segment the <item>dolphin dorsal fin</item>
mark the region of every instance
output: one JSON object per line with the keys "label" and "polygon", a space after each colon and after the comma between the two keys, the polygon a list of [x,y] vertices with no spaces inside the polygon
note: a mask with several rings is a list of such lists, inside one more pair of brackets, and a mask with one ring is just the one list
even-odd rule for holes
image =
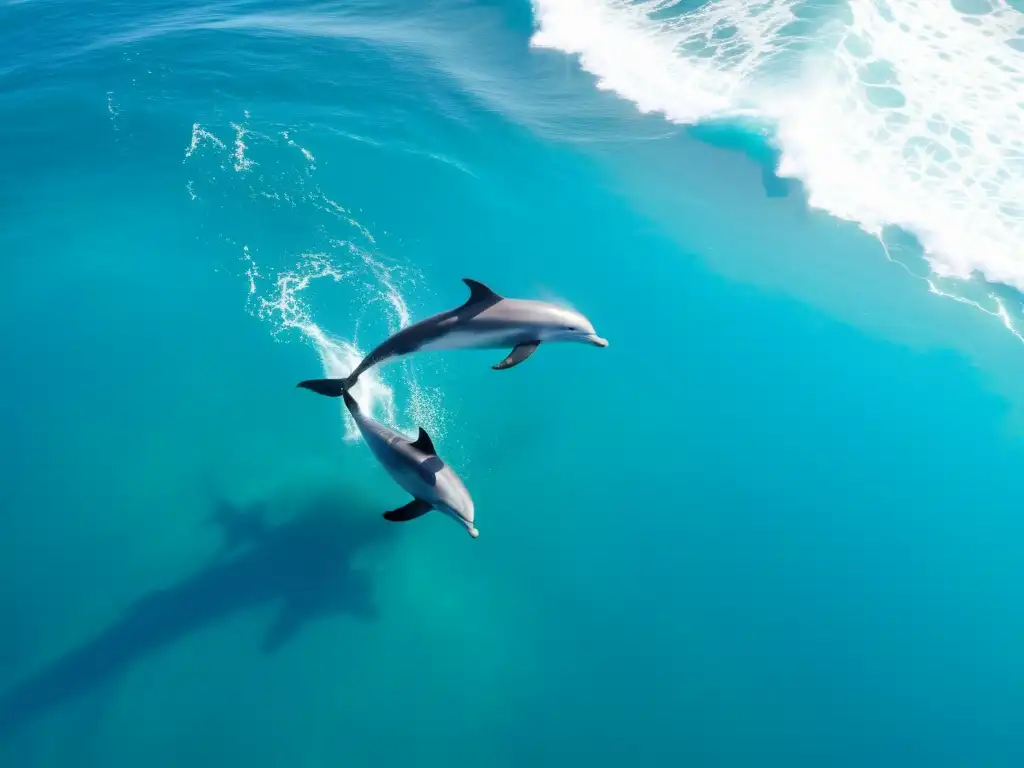
{"label": "dolphin dorsal fin", "polygon": [[436,450],[431,439],[424,429],[421,426],[416,440],[411,443],[416,448],[425,453],[436,455]]}
{"label": "dolphin dorsal fin", "polygon": [[466,304],[485,301],[496,302],[504,298],[480,282],[469,278],[463,278],[463,282],[469,287],[471,294]]}

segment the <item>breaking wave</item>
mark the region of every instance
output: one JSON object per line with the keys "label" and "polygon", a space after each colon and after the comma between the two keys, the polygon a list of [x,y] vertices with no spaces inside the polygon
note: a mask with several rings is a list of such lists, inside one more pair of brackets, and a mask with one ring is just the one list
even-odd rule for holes
{"label": "breaking wave", "polygon": [[[977,276],[1024,291],[1024,18],[1024,2],[999,0],[714,0],[698,5],[688,0],[532,0],[536,26],[531,45],[578,56],[582,67],[597,77],[598,86],[631,101],[644,113],[660,113],[673,123],[694,125],[713,120],[752,121],[766,131],[780,153],[777,175],[803,181],[810,205],[855,223],[884,242],[890,227],[911,233],[922,247],[934,278],[968,279]],[[1001,299],[991,295],[1000,316],[1008,322]]]}

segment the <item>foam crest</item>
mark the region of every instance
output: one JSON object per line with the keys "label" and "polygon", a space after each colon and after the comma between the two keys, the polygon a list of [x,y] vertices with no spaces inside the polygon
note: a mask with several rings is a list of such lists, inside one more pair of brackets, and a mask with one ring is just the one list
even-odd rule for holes
{"label": "foam crest", "polygon": [[686,13],[678,2],[629,2],[625,0],[532,0],[537,28],[531,44],[577,55],[582,66],[597,77],[599,86],[630,100],[643,112],[661,113],[674,123],[693,124],[712,119],[754,117],[770,125],[782,154],[778,174],[803,180],[811,205],[857,223],[880,238],[887,226],[897,226],[917,236],[936,276],[963,279],[980,272],[986,279],[1024,290],[1024,72],[1024,15],[1003,0],[816,0],[714,0]]}
{"label": "foam crest", "polygon": [[[778,101],[778,137],[784,153],[778,172],[806,180],[811,204],[861,224],[878,235],[886,224],[899,226],[918,235],[938,275],[965,278],[978,270],[989,280],[1024,289],[1024,255],[1019,248],[1024,229],[1024,103],[1024,58],[1005,43],[1024,17],[1011,10],[967,17],[945,3],[907,0],[889,7],[860,2],[852,5],[852,21],[837,50],[833,65],[796,98]],[[827,143],[820,128],[823,120],[837,120]]]}

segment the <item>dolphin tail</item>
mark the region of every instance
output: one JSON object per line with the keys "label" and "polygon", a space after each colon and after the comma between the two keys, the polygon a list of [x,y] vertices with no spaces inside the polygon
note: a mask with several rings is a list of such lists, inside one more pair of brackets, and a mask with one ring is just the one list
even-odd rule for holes
{"label": "dolphin tail", "polygon": [[344,378],[334,378],[310,380],[303,381],[298,383],[296,387],[304,388],[328,397],[340,397],[355,383],[351,376]]}

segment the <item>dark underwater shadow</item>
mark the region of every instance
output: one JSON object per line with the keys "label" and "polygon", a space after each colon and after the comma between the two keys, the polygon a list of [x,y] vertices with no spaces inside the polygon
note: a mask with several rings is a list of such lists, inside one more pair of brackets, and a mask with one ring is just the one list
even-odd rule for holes
{"label": "dark underwater shadow", "polygon": [[347,615],[367,620],[377,617],[370,574],[353,568],[353,556],[365,547],[388,537],[395,530],[366,509],[355,509],[332,497],[300,502],[298,515],[278,526],[265,523],[261,506],[244,511],[218,502],[210,518],[223,530],[223,548],[206,567],[172,586],[146,594],[129,607],[110,626],[0,697],[0,737],[74,698],[101,687],[150,654],[229,617],[270,604],[278,609],[260,642],[264,652],[273,653],[290,641],[311,621],[335,615]]}

